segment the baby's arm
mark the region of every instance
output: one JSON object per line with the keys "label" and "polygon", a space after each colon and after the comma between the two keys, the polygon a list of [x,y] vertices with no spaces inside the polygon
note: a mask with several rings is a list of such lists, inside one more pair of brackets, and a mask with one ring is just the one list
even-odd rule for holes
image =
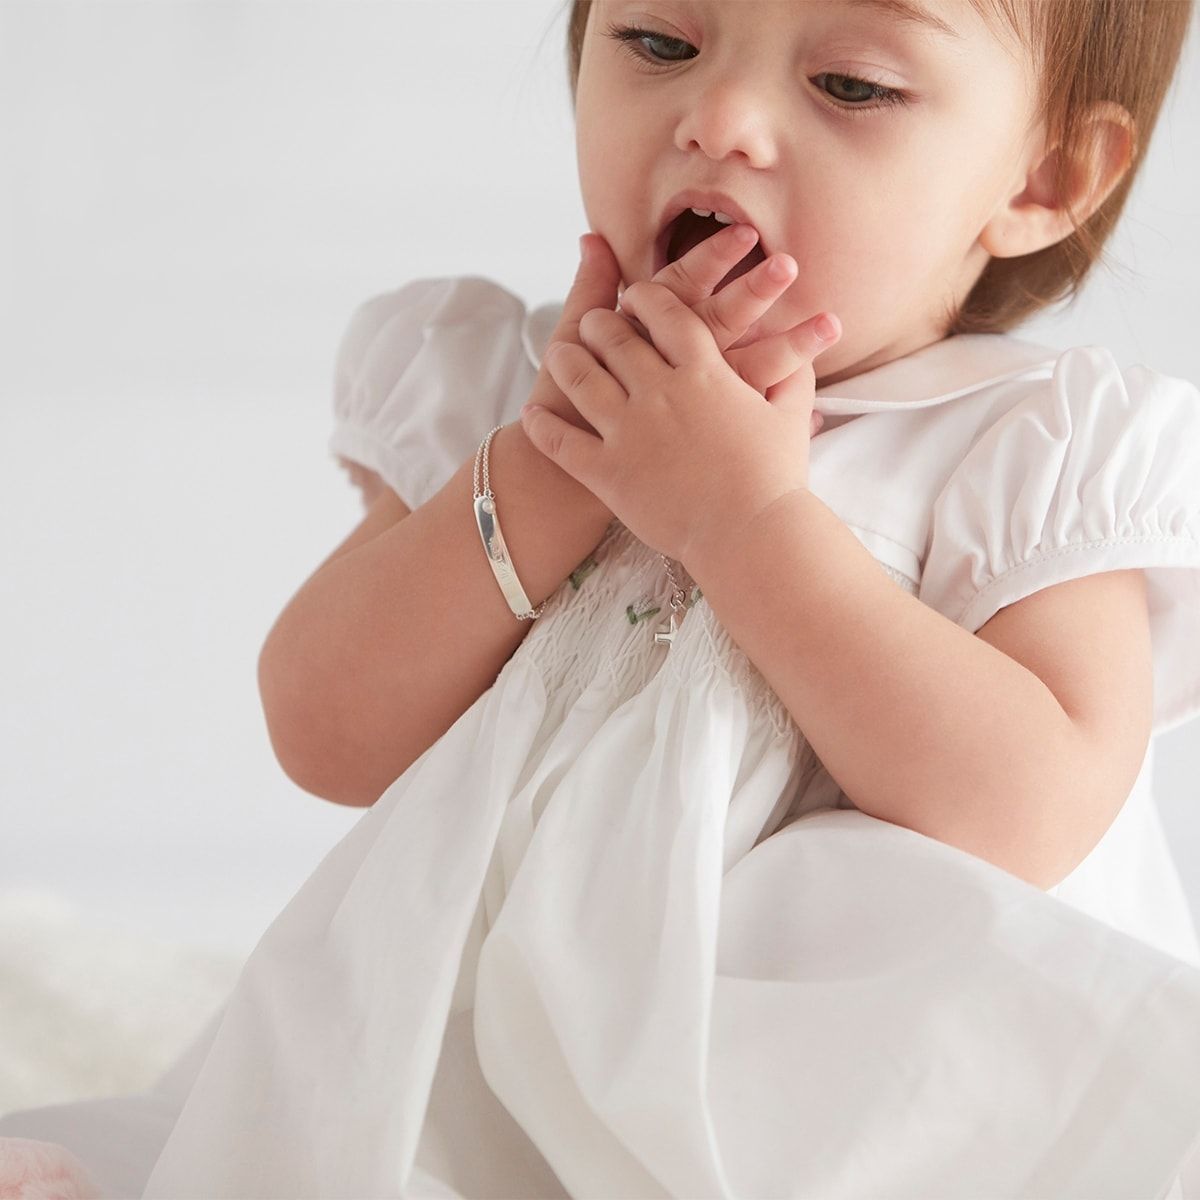
{"label": "baby's arm", "polygon": [[1061,881],[1094,847],[1124,803],[1144,759],[1152,722],[1153,673],[1145,583],[1141,570],[1103,572],[1049,586],[1003,608],[974,635],[894,584],[850,529],[812,493],[803,490],[772,506],[739,538],[714,535],[686,566],[721,622],[774,689],[833,778],[853,803],[871,816],[904,826],[983,858],[1045,890]]}
{"label": "baby's arm", "polygon": [[[474,452],[442,490],[414,512],[372,472],[347,464],[371,505],[364,520],[299,589],[270,630],[259,657],[259,687],[273,748],[288,775],[307,791],[344,805],[368,806],[490,686],[532,625],[514,617],[498,588],[482,550],[468,501],[473,492]],[[506,541],[534,606],[551,594],[599,542],[613,516],[594,496],[532,445],[519,422],[500,429],[492,440],[491,457]],[[575,282],[554,338],[576,338],[580,317],[591,308],[615,306],[619,270],[612,252],[605,247]],[[760,277],[753,272],[722,291],[712,305],[727,336],[746,333],[779,292],[753,291]],[[706,277],[716,284],[732,265],[726,239],[717,234],[660,274],[686,282]],[[738,351],[746,376],[760,374],[771,384],[775,372],[794,369],[785,333]],[[530,398],[582,421],[544,366]]]}
{"label": "baby's arm", "polygon": [[[532,625],[513,616],[484,556],[471,507],[474,454],[437,493],[414,512],[326,560],[291,599],[270,630],[259,657],[259,686],[273,748],[286,773],[306,791],[344,805],[370,806],[492,683]],[[594,497],[531,446],[519,424],[511,424],[492,437],[491,464],[497,479],[518,480],[520,485],[497,491],[504,516],[504,535],[533,605],[546,598],[599,541],[611,517]],[[387,488],[362,525],[394,494]]]}
{"label": "baby's arm", "polygon": [[[501,593],[482,548],[470,500],[474,490],[475,450],[446,484],[415,511],[398,516],[402,502],[386,485],[357,529],[305,582],[270,629],[259,657],[259,687],[273,748],[286,773],[304,789],[342,805],[369,806],[490,687],[533,624],[515,617]],[[598,544],[613,516],[596,497],[532,446],[519,422],[501,427],[491,441],[490,460],[506,541],[529,599],[536,608]],[[566,338],[588,308],[615,305],[617,272],[582,272],[568,298],[556,335]],[[560,393],[547,368],[539,370],[532,398],[544,404]]]}

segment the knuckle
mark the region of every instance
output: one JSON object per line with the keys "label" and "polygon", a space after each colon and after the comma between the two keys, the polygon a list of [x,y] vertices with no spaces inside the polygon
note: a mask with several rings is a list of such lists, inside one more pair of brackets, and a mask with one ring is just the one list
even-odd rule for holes
{"label": "knuckle", "polygon": [[808,365],[811,358],[811,349],[802,329],[793,329],[776,335],[759,345],[765,361],[769,362],[768,381],[772,385]]}
{"label": "knuckle", "polygon": [[614,329],[609,339],[612,348],[619,349],[640,339],[640,324],[632,316],[626,316],[624,320],[619,323],[619,328]]}
{"label": "knuckle", "polygon": [[661,308],[669,313],[676,313],[685,308],[685,304],[672,289],[661,283],[650,283],[649,286],[653,288],[655,297]]}
{"label": "knuckle", "polygon": [[723,316],[720,304],[712,306],[706,313],[705,320],[721,345],[727,345],[735,340],[736,332]]}
{"label": "knuckle", "polygon": [[672,283],[672,290],[677,294],[685,296],[699,296],[702,291],[699,280],[692,275],[689,267],[684,264],[683,260],[679,260],[669,265],[665,272]]}
{"label": "knuckle", "polygon": [[778,288],[762,271],[752,271],[744,277],[747,288],[752,295],[757,301],[766,302],[772,300],[777,296]]}
{"label": "knuckle", "polygon": [[574,390],[580,388],[587,380],[591,372],[591,364],[587,361],[573,365],[570,370],[569,381],[569,387]]}

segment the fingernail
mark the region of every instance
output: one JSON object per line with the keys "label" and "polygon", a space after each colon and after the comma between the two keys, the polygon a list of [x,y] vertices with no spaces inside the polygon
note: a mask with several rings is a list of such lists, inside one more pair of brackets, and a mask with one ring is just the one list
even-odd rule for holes
{"label": "fingernail", "polygon": [[824,341],[831,342],[840,336],[841,329],[840,322],[830,314],[822,314],[815,326],[817,334]]}
{"label": "fingernail", "polygon": [[582,262],[586,262],[588,258],[589,250],[588,234],[579,236],[580,257]]}

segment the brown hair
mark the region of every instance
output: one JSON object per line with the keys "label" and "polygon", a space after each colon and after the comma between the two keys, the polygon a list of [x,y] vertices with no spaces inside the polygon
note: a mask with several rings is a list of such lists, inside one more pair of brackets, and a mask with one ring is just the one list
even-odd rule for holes
{"label": "brown hair", "polygon": [[[1130,165],[1098,208],[1081,224],[1068,204],[1073,231],[1056,243],[1022,256],[991,258],[957,312],[946,312],[946,335],[979,332],[1006,332],[1041,309],[1065,299],[1073,302],[1096,261],[1105,261],[1103,250],[1123,210],[1177,68],[1194,9],[1194,0],[969,0],[979,14],[1006,43],[1029,54],[1039,86],[1031,128],[1044,120],[1051,147],[1058,146],[1053,185],[1059,194],[1070,196],[1071,164],[1085,159],[1092,134],[1086,115],[1095,103],[1108,100],[1126,108],[1134,123]],[[573,106],[580,62],[591,0],[571,0],[566,49]]]}

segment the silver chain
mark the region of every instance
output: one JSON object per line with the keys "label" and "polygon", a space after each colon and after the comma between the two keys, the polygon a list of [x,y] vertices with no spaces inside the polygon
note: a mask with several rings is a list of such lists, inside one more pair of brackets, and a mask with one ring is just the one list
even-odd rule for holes
{"label": "silver chain", "polygon": [[[487,513],[495,513],[495,498],[490,488],[489,460],[491,439],[504,425],[498,425],[489,432],[478,447],[475,459],[473,473],[473,499],[478,500],[483,497],[482,506]],[[533,620],[540,616],[551,598],[547,596],[537,607],[526,612],[514,614],[521,620]],[[482,460],[483,490],[480,490],[479,480],[481,459]]]}
{"label": "silver chain", "polygon": [[[485,437],[476,452],[473,474],[473,499],[486,498],[483,508],[488,512],[494,512],[494,496],[490,488],[489,459],[489,449],[492,438],[504,426],[496,426]],[[687,593],[679,583],[672,568],[672,560],[660,552],[660,558],[664,565],[672,589],[669,602],[675,617],[681,619],[686,607]],[[539,616],[549,601],[548,597],[524,619]],[[482,467],[483,486],[481,491],[479,482],[481,463]],[[660,633],[661,640],[671,642],[665,633]]]}
{"label": "silver chain", "polygon": [[672,587],[672,594],[670,598],[671,607],[677,615],[681,615],[686,606],[685,602],[687,594],[677,580],[672,569],[672,560],[660,553],[660,557],[664,564]]}
{"label": "silver chain", "polygon": [[[473,474],[473,495],[476,499],[481,496],[485,496],[494,502],[494,496],[490,488],[488,455],[491,439],[504,426],[497,426],[489,432],[477,450]],[[481,458],[483,465],[483,491],[480,490],[479,481],[480,466]]]}

